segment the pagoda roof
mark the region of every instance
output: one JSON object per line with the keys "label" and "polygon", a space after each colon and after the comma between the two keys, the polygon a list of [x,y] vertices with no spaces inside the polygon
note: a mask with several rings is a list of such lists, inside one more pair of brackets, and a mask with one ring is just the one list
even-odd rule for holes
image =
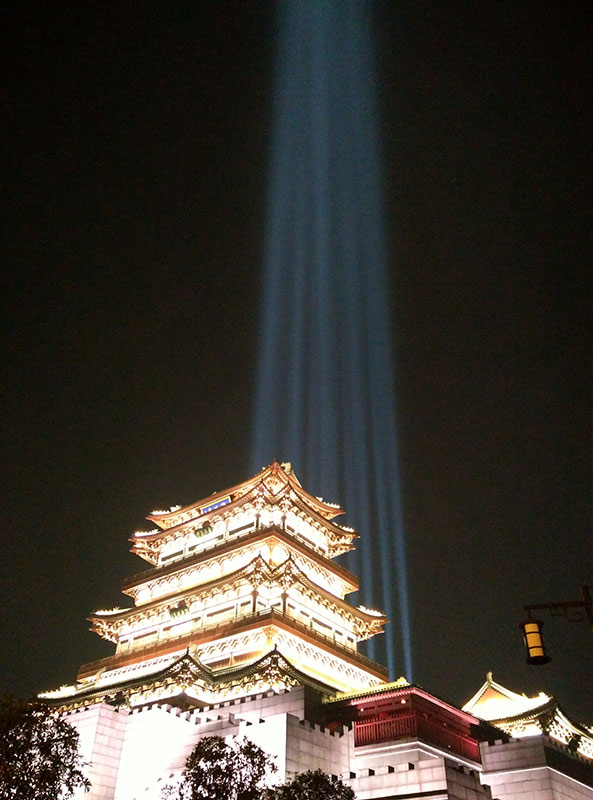
{"label": "pagoda roof", "polygon": [[173,604],[177,606],[189,598],[223,590],[224,586],[241,580],[256,581],[258,585],[270,581],[291,580],[301,583],[305,589],[317,595],[326,602],[336,606],[361,621],[370,625],[381,626],[388,621],[386,616],[381,613],[353,606],[312,581],[306,575],[294,562],[290,556],[283,562],[273,568],[263,557],[258,555],[247,564],[234,571],[197,585],[175,595],[156,599],[145,604],[125,609],[118,608],[91,615],[88,620],[93,622],[93,630],[107,623],[121,621],[135,616],[142,617],[152,610],[169,607]]}
{"label": "pagoda roof", "polygon": [[125,580],[123,584],[123,592],[129,595],[132,588],[191,568],[205,561],[216,558],[243,545],[269,538],[273,536],[294,548],[340,578],[351,587],[350,591],[356,591],[359,587],[359,582],[357,576],[342,565],[325,557],[321,558],[318,550],[301,537],[276,525],[265,527],[255,528],[245,533],[240,537],[228,539],[215,547],[199,551],[192,555],[182,559],[148,569],[134,575]]}
{"label": "pagoda roof", "polygon": [[543,692],[533,697],[528,697],[524,694],[519,694],[494,681],[492,672],[488,672],[486,680],[471,699],[466,702],[462,709],[474,714],[482,719],[494,722],[501,720],[519,718],[531,718],[545,712],[549,707],[552,698]]}
{"label": "pagoda roof", "polygon": [[573,736],[578,738],[578,753],[593,760],[593,728],[573,722],[565,715],[555,698],[542,692],[533,697],[528,697],[524,694],[519,694],[494,681],[492,673],[488,671],[486,680],[472,698],[463,706],[463,710],[491,723],[512,736],[526,735],[525,730],[549,734],[555,740],[567,743]]}
{"label": "pagoda roof", "polygon": [[370,673],[375,677],[385,680],[387,676],[386,668],[370,659],[357,650],[335,641],[291,616],[283,613],[274,608],[268,609],[244,616],[199,632],[187,634],[174,639],[158,643],[152,646],[114,655],[81,665],[78,674],[78,680],[82,681],[93,678],[101,673],[152,662],[156,659],[162,660],[186,648],[200,647],[221,637],[231,636],[259,628],[265,628],[272,625],[294,634],[319,648]]}
{"label": "pagoda roof", "polygon": [[300,671],[275,647],[265,655],[247,664],[218,670],[210,669],[188,651],[180,657],[176,658],[164,667],[158,665],[155,669],[136,676],[101,684],[98,679],[91,685],[81,684],[38,695],[48,704],[65,709],[103,702],[125,703],[128,697],[135,692],[149,691],[158,687],[170,687],[177,695],[192,689],[199,697],[200,693],[221,691],[235,688],[239,689],[256,679],[261,683],[268,681],[286,688],[302,684],[310,686],[324,694],[334,691],[332,687]]}
{"label": "pagoda roof", "polygon": [[312,495],[304,489],[289,464],[275,461],[251,478],[228,489],[223,490],[188,505],[175,507],[167,511],[154,511],[146,517],[164,531],[197,517],[204,518],[225,505],[230,505],[245,495],[262,491],[272,496],[279,495],[288,489],[293,491],[309,511],[328,521],[345,512],[341,506],[327,502]]}

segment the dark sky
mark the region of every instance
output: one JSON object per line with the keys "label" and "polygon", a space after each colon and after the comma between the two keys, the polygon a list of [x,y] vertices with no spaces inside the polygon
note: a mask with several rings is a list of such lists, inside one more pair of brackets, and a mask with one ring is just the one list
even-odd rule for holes
{"label": "dark sky", "polygon": [[[79,664],[112,653],[112,646],[87,631],[86,617],[93,609],[127,603],[118,589],[126,576],[145,568],[129,551],[128,538],[153,508],[188,503],[247,478],[274,63],[274,3],[177,1],[173,3],[79,2],[61,10],[23,3],[4,11],[4,153],[2,486],[4,497],[0,690],[26,694],[72,682]],[[591,331],[591,5],[584,3],[402,1],[376,4],[379,72],[403,484],[409,559],[416,682],[446,699],[461,704],[476,691],[488,671],[515,690],[553,692],[572,718],[593,724],[593,641],[586,625],[546,619],[545,632],[553,663],[541,669],[526,666],[518,627],[522,603],[577,599],[580,585],[592,580]]]}

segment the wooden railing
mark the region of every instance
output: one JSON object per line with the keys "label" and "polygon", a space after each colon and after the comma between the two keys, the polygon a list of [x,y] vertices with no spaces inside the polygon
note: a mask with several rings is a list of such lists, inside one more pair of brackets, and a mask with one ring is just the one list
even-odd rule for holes
{"label": "wooden railing", "polygon": [[409,713],[385,719],[355,722],[354,729],[355,746],[361,746],[399,739],[407,737],[417,737],[437,746],[451,751],[476,761],[480,761],[479,746],[477,741],[470,737],[452,730],[436,722],[431,721],[414,713]]}
{"label": "wooden railing", "polygon": [[[207,554],[228,545],[236,546],[246,540],[270,533],[279,533],[287,539],[303,549],[310,554],[326,556],[325,552],[297,534],[290,531],[285,527],[277,525],[272,525],[255,527],[238,535],[225,535],[222,540],[211,544],[197,551],[169,563],[159,565],[130,576],[123,584],[124,591],[150,579],[155,579],[182,569],[197,563]],[[340,574],[347,580],[356,580],[356,576],[344,566],[332,560],[332,570]]]}
{"label": "wooden railing", "polygon": [[381,720],[374,720],[367,722],[355,722],[355,746],[358,746],[399,739],[404,737],[416,735],[416,721],[414,713]]}

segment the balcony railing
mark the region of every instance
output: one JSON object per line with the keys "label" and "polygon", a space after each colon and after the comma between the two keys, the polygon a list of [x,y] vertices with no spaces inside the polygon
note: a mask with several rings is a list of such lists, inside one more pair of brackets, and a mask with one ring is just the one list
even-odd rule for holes
{"label": "balcony railing", "polygon": [[[228,534],[191,554],[187,554],[175,560],[165,564],[156,565],[149,569],[132,575],[123,584],[124,591],[151,579],[155,579],[175,572],[200,562],[204,556],[229,545],[236,546],[251,538],[255,538],[254,533],[259,536],[269,533],[281,533],[284,537],[310,554],[319,555],[328,558],[324,551],[297,534],[290,531],[284,526],[276,524],[253,527],[238,535]],[[347,580],[356,580],[356,576],[342,565],[332,560],[332,570],[339,573]]]}
{"label": "balcony railing", "polygon": [[284,622],[297,631],[305,633],[313,639],[325,644],[359,664],[376,670],[380,665],[356,650],[304,623],[290,615],[273,608],[266,608],[254,613],[248,614],[213,625],[197,627],[187,634],[141,647],[134,647],[124,652],[82,665],[78,673],[78,678],[88,677],[103,669],[112,669],[141,660],[180,651],[193,644],[199,644],[202,640],[221,637],[237,629],[256,622],[277,620]]}
{"label": "balcony railing", "polygon": [[418,737],[427,742],[475,761],[480,761],[479,745],[477,741],[470,737],[454,731],[438,723],[424,718],[414,713],[410,713],[380,720],[355,722],[354,730],[355,746],[362,746],[410,737]]}
{"label": "balcony railing", "polygon": [[392,718],[355,723],[355,746],[359,746],[398,739],[416,735],[416,720],[414,714],[407,714]]}

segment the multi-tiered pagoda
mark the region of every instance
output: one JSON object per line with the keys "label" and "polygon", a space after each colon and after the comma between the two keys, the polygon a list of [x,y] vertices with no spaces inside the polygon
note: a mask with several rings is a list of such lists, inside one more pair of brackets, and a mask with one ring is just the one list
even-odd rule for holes
{"label": "multi-tiered pagoda", "polygon": [[210,704],[250,691],[287,686],[304,681],[329,692],[361,690],[386,681],[386,669],[357,652],[357,643],[381,632],[387,620],[383,614],[349,604],[344,596],[358,589],[358,579],[333,559],[352,548],[356,532],[333,521],[344,510],[313,496],[303,488],[289,465],[275,462],[248,481],[187,506],[152,512],[147,518],[156,528],[134,533],[132,551],[150,563],[151,568],[126,580],[122,590],[135,601],[132,607],[95,612],[91,618],[93,631],[116,645],[115,655],[80,667],[76,684],[50,696],[70,707],[115,696],[133,706],[178,697],[181,690],[187,706]]}
{"label": "multi-tiered pagoda", "polygon": [[80,734],[80,748],[93,787],[86,800],[161,800],[163,787],[179,778],[188,755],[202,736],[247,737],[272,757],[278,771],[268,779],[283,781],[303,771],[318,769],[341,776],[360,800],[408,800],[412,798],[483,800],[593,800],[592,730],[568,723],[549,697],[532,701],[513,694],[491,681],[461,710],[403,679],[387,684],[385,669],[357,652],[357,643],[382,631],[387,619],[379,612],[351,605],[344,598],[359,587],[356,577],[334,560],[353,547],[356,532],[333,521],[343,510],[305,492],[289,464],[274,463],[249,480],[191,505],[151,513],[148,518],[155,528],[134,534],[132,551],[150,563],[151,568],[126,580],[123,589],[134,602],[130,607],[96,612],[91,618],[93,630],[116,645],[114,655],[81,667],[75,684],[41,696],[64,713]]}

